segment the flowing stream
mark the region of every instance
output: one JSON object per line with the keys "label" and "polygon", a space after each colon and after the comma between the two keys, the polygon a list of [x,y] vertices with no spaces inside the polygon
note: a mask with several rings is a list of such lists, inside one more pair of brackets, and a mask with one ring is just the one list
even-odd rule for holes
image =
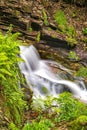
{"label": "flowing stream", "polygon": [[71,71],[66,68],[60,64],[52,61],[49,61],[41,60],[38,52],[34,46],[32,45],[30,46],[20,46],[21,55],[20,53],[20,55],[24,62],[19,63],[19,66],[21,71],[24,75],[26,79],[26,81],[31,90],[33,90],[34,96],[35,97],[39,97],[43,98],[49,95],[56,96],[61,93],[65,91],[67,91],[71,92],[74,96],[78,98],[82,101],[86,103],[87,103],[87,92],[86,87],[83,81],[78,79],[73,81],[70,81],[70,79],[65,79],[64,77],[65,74],[60,75],[60,73],[56,74],[54,73],[49,65],[50,64],[55,65],[59,67],[64,71],[65,71],[72,77]]}

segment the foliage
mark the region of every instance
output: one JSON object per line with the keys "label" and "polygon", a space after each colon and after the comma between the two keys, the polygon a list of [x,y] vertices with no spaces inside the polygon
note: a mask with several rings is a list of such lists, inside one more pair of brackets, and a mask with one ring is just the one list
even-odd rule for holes
{"label": "foliage", "polygon": [[38,122],[32,121],[34,122],[30,123],[25,124],[25,125],[22,130],[50,130],[50,128],[51,128],[55,125],[50,121],[52,120],[46,119],[42,118],[44,119],[42,119]]}
{"label": "foliage", "polygon": [[79,59],[79,58],[75,52],[74,51],[70,51],[69,53],[69,57],[68,55],[69,59],[72,59],[78,61]]}
{"label": "foliage", "polygon": [[84,28],[82,31],[84,35],[87,35],[87,28]]}
{"label": "foliage", "polygon": [[9,130],[19,130],[19,128],[17,128],[15,124],[12,122],[9,124]]}
{"label": "foliage", "polygon": [[42,11],[43,15],[44,25],[48,25],[47,15],[45,11],[43,9],[43,13]]}
{"label": "foliage", "polygon": [[39,30],[36,38],[37,42],[41,42],[40,41],[41,32]]}
{"label": "foliage", "polygon": [[32,32],[33,30],[31,26],[30,26],[28,30],[30,31],[28,32]]}
{"label": "foliage", "polygon": [[77,130],[86,130],[87,128],[87,116],[83,115],[79,117],[73,121],[72,120],[69,124],[69,130],[74,130],[72,129]]}
{"label": "foliage", "polygon": [[46,111],[52,107],[53,101],[54,98],[52,96],[48,96],[43,100],[42,98],[34,99],[32,103],[32,106],[31,106],[33,110],[37,111],[37,112],[41,113],[41,112],[46,110]]}
{"label": "foliage", "polygon": [[68,44],[72,46],[77,44],[76,38],[74,37],[76,37],[76,33],[74,27],[69,25],[69,23],[68,23],[66,18],[62,10],[57,10],[54,16],[54,18],[56,22],[58,25],[58,31],[59,29],[62,33],[66,34],[67,38],[66,36],[66,39],[68,43]]}
{"label": "foliage", "polygon": [[87,38],[82,38],[82,41],[87,44]]}
{"label": "foliage", "polygon": [[74,38],[68,37],[70,38],[66,38],[66,40],[68,43],[68,44],[72,46],[77,44],[77,42]]}
{"label": "foliage", "polygon": [[22,75],[21,77],[18,65],[19,60],[20,61],[22,61],[18,56],[20,52],[19,47],[19,46],[21,42],[20,40],[17,40],[17,37],[21,34],[17,33],[12,34],[11,32],[12,28],[12,27],[10,27],[10,28],[6,35],[2,35],[4,34],[0,33],[0,86],[3,86],[3,90],[5,101],[5,108],[6,106],[9,110],[9,112],[6,112],[10,114],[10,118],[16,123],[14,124],[20,125],[22,120],[23,114],[24,113],[22,113],[26,105],[25,101],[23,99],[23,94],[21,90],[20,88],[19,90],[19,83],[20,85],[19,81],[21,80],[22,82]]}
{"label": "foliage", "polygon": [[53,116],[56,112],[56,116],[54,118],[55,120],[53,121],[58,122],[65,121],[69,121],[73,120],[82,115],[87,115],[87,110],[86,105],[81,102],[77,99],[73,97],[71,93],[65,92],[61,94],[60,93],[59,97],[52,97],[50,96],[43,100],[39,99],[37,103],[37,100],[36,103],[33,104],[33,106],[34,110],[40,112],[40,113],[44,111],[46,111],[48,113],[48,117],[51,117],[52,114]]}
{"label": "foliage", "polygon": [[59,113],[58,117],[55,118],[56,123],[57,122],[64,121],[69,121],[75,119],[80,116],[83,115],[87,115],[87,110],[86,105],[74,98],[73,98],[71,93],[65,92],[61,94],[60,93],[59,98],[54,99],[58,102],[59,106]]}
{"label": "foliage", "polygon": [[87,78],[87,67],[81,67],[77,72],[77,76],[81,76],[82,77]]}
{"label": "foliage", "polygon": [[67,21],[65,16],[62,10],[57,10],[57,11],[54,16],[54,18],[57,24],[59,25],[60,29],[62,29],[63,32],[63,27],[65,31],[67,25]]}
{"label": "foliage", "polygon": [[42,91],[44,94],[48,94],[49,93],[48,89],[44,86],[42,87]]}

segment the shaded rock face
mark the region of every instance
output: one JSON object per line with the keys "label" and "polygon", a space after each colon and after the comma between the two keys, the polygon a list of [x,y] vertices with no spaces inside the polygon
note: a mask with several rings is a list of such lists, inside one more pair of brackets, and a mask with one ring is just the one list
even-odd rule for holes
{"label": "shaded rock face", "polygon": [[87,5],[87,1],[85,0],[64,0],[65,2],[70,3],[74,3],[79,6],[87,6],[86,3]]}
{"label": "shaded rock face", "polygon": [[79,57],[80,63],[81,63],[85,66],[87,66],[87,51],[84,51],[79,48],[77,48],[76,51],[77,56]]}
{"label": "shaded rock face", "polygon": [[[62,33],[58,33],[60,32],[56,31],[58,27],[58,25],[56,24],[53,16],[56,10],[59,9],[64,9],[63,10],[68,7],[65,5],[61,5],[61,7],[60,8],[57,6],[61,4],[60,3],[59,0],[0,0],[0,30],[7,31],[8,29],[10,24],[13,24],[13,31],[16,32],[18,31],[22,33],[22,35],[21,39],[26,41],[29,43],[39,43],[35,45],[37,46],[38,45],[39,49],[41,44],[42,44],[45,46],[47,45],[52,48],[61,48],[61,50],[60,57],[65,56],[65,59],[68,55],[69,49],[73,48],[69,46],[66,41],[66,36]],[[85,58],[87,54],[85,52],[84,55],[79,54],[79,56],[82,58],[80,59],[85,59]],[[37,37],[38,39],[38,32],[40,32],[39,38],[41,40],[38,42]],[[58,52],[59,54],[59,49]],[[85,3],[85,0],[84,1]]]}
{"label": "shaded rock face", "polygon": [[[20,1],[14,0],[1,0],[0,3],[0,29],[5,31],[8,30],[9,25],[12,24],[14,25],[14,27],[13,31],[19,31],[23,34],[24,38],[26,38],[32,41],[36,41],[37,39],[38,31],[42,32],[41,33],[41,37],[40,37],[43,42],[46,43],[46,44],[51,42],[54,43],[54,46],[57,47],[56,44],[57,43],[59,42],[60,44],[61,42],[64,44],[61,44],[62,46],[59,45],[60,47],[67,48],[67,45],[65,40],[65,36],[62,35],[56,32],[54,36],[54,32],[56,29],[57,29],[57,25],[56,25],[54,20],[52,16],[50,11],[52,7],[52,3],[53,4],[58,1],[42,0],[18,0]],[[54,31],[51,31],[53,30],[48,31],[48,28],[52,28]],[[28,31],[32,28],[33,31]],[[47,24],[45,22],[46,20]]]}
{"label": "shaded rock face", "polygon": [[[28,24],[29,24],[29,20],[28,16],[25,20],[25,16],[29,14],[27,13],[30,13],[31,2],[29,2],[29,4],[24,1],[11,0],[5,1],[5,0],[2,2],[1,0],[0,7],[0,13],[1,11],[0,15],[0,19],[2,26],[3,24],[9,26],[9,24],[12,24],[18,28],[22,28],[22,29],[26,30],[27,23]],[[26,6],[26,10],[25,8]]]}
{"label": "shaded rock face", "polygon": [[[29,1],[25,0],[18,0],[20,1],[14,0],[4,0],[0,2],[0,11],[1,11],[0,15],[1,23],[3,22],[5,22],[3,23],[8,25],[12,23],[14,25],[18,28],[18,27],[24,30],[28,30],[30,26],[30,25],[32,22],[38,25],[39,26],[43,25],[42,24],[41,21],[42,15],[42,11],[40,11],[44,9],[44,7],[40,5],[40,2],[36,0],[37,1],[32,0],[34,1],[30,0]],[[39,21],[40,18],[40,23]]]}
{"label": "shaded rock face", "polygon": [[87,1],[85,0],[75,0],[75,3],[79,6],[87,6]]}

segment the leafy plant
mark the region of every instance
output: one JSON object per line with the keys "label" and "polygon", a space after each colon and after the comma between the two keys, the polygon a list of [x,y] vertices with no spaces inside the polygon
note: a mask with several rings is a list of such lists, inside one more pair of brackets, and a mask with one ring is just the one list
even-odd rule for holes
{"label": "leafy plant", "polygon": [[0,86],[3,86],[3,91],[5,103],[5,108],[6,106],[8,111],[9,109],[9,112],[6,112],[10,114],[10,118],[12,119],[15,124],[20,125],[23,118],[21,117],[23,117],[23,113],[22,113],[24,109],[26,106],[26,104],[24,100],[23,101],[23,97],[24,97],[22,92],[20,88],[19,90],[19,81],[24,81],[22,80],[23,78],[20,73],[18,65],[18,61],[19,62],[23,60],[18,57],[18,56],[20,52],[19,47],[19,46],[21,43],[21,41],[16,39],[18,38],[17,37],[21,34],[19,33],[15,33],[13,34],[11,33],[12,27],[10,27],[8,32],[4,36],[1,32],[0,35]]}
{"label": "leafy plant", "polygon": [[39,30],[36,38],[37,42],[41,42],[40,41],[41,32]]}
{"label": "leafy plant", "polygon": [[29,32],[32,32],[33,31],[32,27],[29,27],[28,31],[29,29]]}
{"label": "leafy plant", "polygon": [[68,44],[72,46],[77,44],[77,42],[74,38],[70,37],[68,37],[67,39],[66,37],[66,42],[67,40]]}
{"label": "leafy plant", "polygon": [[68,43],[68,44],[72,46],[77,44],[76,38],[74,37],[76,37],[76,33],[74,27],[69,25],[69,23],[68,23],[66,18],[62,10],[57,10],[54,16],[54,18],[56,22],[58,25],[58,30],[65,34],[66,34],[66,40]]}
{"label": "leafy plant", "polygon": [[[72,121],[76,121],[77,123],[77,119],[79,120],[78,123],[79,125],[79,121],[84,123],[85,122],[87,121],[87,109],[86,105],[78,100],[79,99],[74,98],[72,94],[68,92],[65,92],[61,94],[60,93],[58,97],[53,97],[49,96],[45,99],[44,100],[40,98],[37,103],[37,100],[36,102],[35,100],[36,104],[33,104],[32,109],[33,110],[39,112],[40,112],[41,118],[38,118],[36,122],[36,120],[31,123],[25,124],[24,128],[26,128],[22,130],[29,130],[27,129],[35,130],[33,129],[38,130],[38,129],[42,130],[50,128],[50,127],[46,126],[45,122],[43,121],[46,121],[48,125],[49,123],[51,127],[51,122],[51,120],[50,122],[47,118],[51,119],[53,123],[55,123],[52,125],[55,130],[55,125],[53,125],[57,123],[64,122],[68,121],[72,123],[69,123],[71,124],[69,128],[77,128],[72,126],[74,125],[72,125],[72,124],[76,123]],[[45,114],[46,118],[46,119],[44,118],[42,113],[47,114],[46,116]],[[78,130],[80,129],[75,129]],[[79,126],[78,128],[80,128]],[[83,128],[82,126],[81,128]],[[81,117],[83,118],[80,118]],[[26,126],[27,125],[29,126]]]}
{"label": "leafy plant", "polygon": [[68,126],[69,129],[71,130],[75,129],[73,130],[86,130],[87,128],[87,116],[83,115],[79,117],[73,121],[70,122]]}
{"label": "leafy plant", "polygon": [[17,128],[15,124],[12,122],[9,124],[9,130],[19,130],[19,128]]}
{"label": "leafy plant", "polygon": [[[67,25],[67,21],[65,16],[62,10],[57,10],[54,16],[55,21],[61,26],[65,26]],[[64,28],[65,28],[66,27],[64,27]]]}
{"label": "leafy plant", "polygon": [[84,28],[82,31],[84,35],[87,35],[87,28]]}
{"label": "leafy plant", "polygon": [[82,38],[81,40],[85,43],[87,44],[87,38]]}
{"label": "leafy plant", "polygon": [[41,112],[46,110],[46,111],[52,107],[53,101],[54,98],[51,96],[47,96],[44,100],[40,98],[36,99],[33,100],[32,105],[33,106],[31,106],[33,110],[38,112],[41,113]]}
{"label": "leafy plant", "polygon": [[52,120],[46,119],[42,118],[44,119],[42,119],[38,122],[32,121],[34,122],[30,123],[25,124],[25,125],[22,130],[50,130],[50,128],[51,128],[55,125],[50,121]]}
{"label": "leafy plant", "polygon": [[80,76],[86,78],[87,78],[87,67],[81,67],[77,72],[77,74],[75,75]]}
{"label": "leafy plant", "polygon": [[42,11],[43,15],[44,24],[47,25],[48,25],[47,15],[45,11],[44,10]]}
{"label": "leafy plant", "polygon": [[68,55],[69,59],[72,59],[78,61],[79,59],[79,58],[75,52],[74,51],[70,51],[69,53],[69,57]]}
{"label": "leafy plant", "polygon": [[87,112],[86,105],[79,101],[75,98],[73,98],[71,93],[65,92],[61,94],[58,96],[60,97],[55,99],[59,105],[59,113],[58,117],[55,118],[56,123],[57,122],[64,121],[68,121],[73,120],[82,115],[87,115]]}

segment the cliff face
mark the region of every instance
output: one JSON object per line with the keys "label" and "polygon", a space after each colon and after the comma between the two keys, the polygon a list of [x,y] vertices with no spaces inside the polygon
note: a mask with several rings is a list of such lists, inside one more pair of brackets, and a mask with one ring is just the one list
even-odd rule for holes
{"label": "cliff face", "polygon": [[[42,34],[45,34],[49,36],[49,39],[53,37],[51,36],[57,37],[59,39],[65,40],[65,35],[58,33],[58,31],[54,31],[57,29],[58,25],[56,24],[53,16],[57,9],[62,9],[67,16],[69,15],[68,22],[70,20],[72,20],[72,23],[73,23],[73,19],[71,19],[71,15],[72,14],[66,14],[70,12],[69,11],[75,14],[76,8],[78,12],[79,11],[83,11],[81,12],[84,13],[83,9],[80,10],[79,8],[72,5],[71,6],[66,4],[67,2],[69,0],[64,0],[66,3],[61,3],[60,1],[56,0],[0,0],[0,29],[3,30],[7,30],[10,24],[12,24],[14,25],[14,29],[15,31],[19,31],[23,33],[24,36],[25,34],[27,38],[31,40],[35,40],[36,35],[38,31],[41,31]],[[85,0],[79,0],[80,5],[85,3]],[[85,18],[83,20],[83,21],[81,19],[81,24],[84,22]],[[30,33],[32,28],[33,32],[34,33]],[[70,8],[70,10],[66,10],[66,8]],[[83,14],[83,18],[84,16],[86,14]],[[73,8],[73,12],[72,12],[72,8]],[[51,28],[51,30],[49,29],[47,28]],[[44,38],[45,37],[41,38],[44,39]],[[75,22],[74,23],[75,25]]]}
{"label": "cliff face", "polygon": [[[70,4],[66,4],[68,0],[63,0],[62,2],[58,0],[0,0],[0,30],[5,31],[9,30],[8,29],[10,24],[14,25],[13,26],[13,31],[16,32],[18,31],[22,33],[22,35],[21,39],[26,41],[29,43],[42,43],[41,45],[39,44],[39,47],[44,48],[40,46],[43,45],[47,45],[56,48],[60,48],[67,49],[65,50],[63,50],[61,49],[62,55],[66,56],[67,55],[66,51],[67,50],[72,48],[68,45],[66,40],[67,36],[67,35],[58,31],[58,24],[55,22],[54,15],[57,10],[62,10],[66,16],[69,25],[75,27],[76,35],[76,39],[79,44],[76,45],[77,48],[80,48],[84,50],[85,47],[83,45],[87,46],[87,44],[82,41],[84,37],[82,34],[82,29],[86,27],[87,27],[86,17],[86,3],[85,6],[85,7],[82,7],[86,1],[84,0],[79,0],[78,2],[74,0],[74,3]],[[45,46],[44,49],[46,48]]]}
{"label": "cliff face", "polygon": [[32,0],[28,2],[29,1],[19,0],[21,1],[13,0],[2,0],[0,3],[0,28],[3,30],[7,30],[10,24],[13,24],[14,25],[14,29],[18,30],[19,31],[26,31],[28,28],[30,21],[30,17],[32,4]]}
{"label": "cliff face", "polygon": [[14,0],[1,0],[0,3],[0,29],[2,24],[3,28],[1,29],[5,29],[4,26],[6,26],[6,27],[10,25],[8,24],[13,24],[15,28],[20,29],[24,31],[29,31],[29,28],[32,27],[32,29],[38,31],[36,30],[40,30],[43,24],[43,12],[45,9],[43,4],[44,3],[40,1],[42,0],[35,0],[37,1],[31,0],[18,0],[20,1]]}
{"label": "cliff face", "polygon": [[[23,35],[22,34],[22,39],[27,39],[31,41],[31,42],[38,41],[37,37],[39,30],[40,32],[40,37],[43,42],[44,40],[44,43],[49,43],[47,44],[54,42],[55,45],[54,45],[56,48],[56,43],[59,42],[63,42],[65,39],[65,37],[62,33],[62,35],[54,30],[58,29],[57,28],[57,26],[53,18],[53,15],[57,7],[55,6],[57,2],[58,5],[59,3],[59,2],[47,0],[19,0],[21,1],[13,0],[1,0],[0,3],[0,29],[5,31],[8,30],[10,24],[14,25],[14,27],[13,31],[20,31]],[[47,29],[49,28],[53,28],[51,30]],[[55,38],[53,38],[53,35],[55,35]],[[66,43],[67,42],[63,43],[66,44]]]}

